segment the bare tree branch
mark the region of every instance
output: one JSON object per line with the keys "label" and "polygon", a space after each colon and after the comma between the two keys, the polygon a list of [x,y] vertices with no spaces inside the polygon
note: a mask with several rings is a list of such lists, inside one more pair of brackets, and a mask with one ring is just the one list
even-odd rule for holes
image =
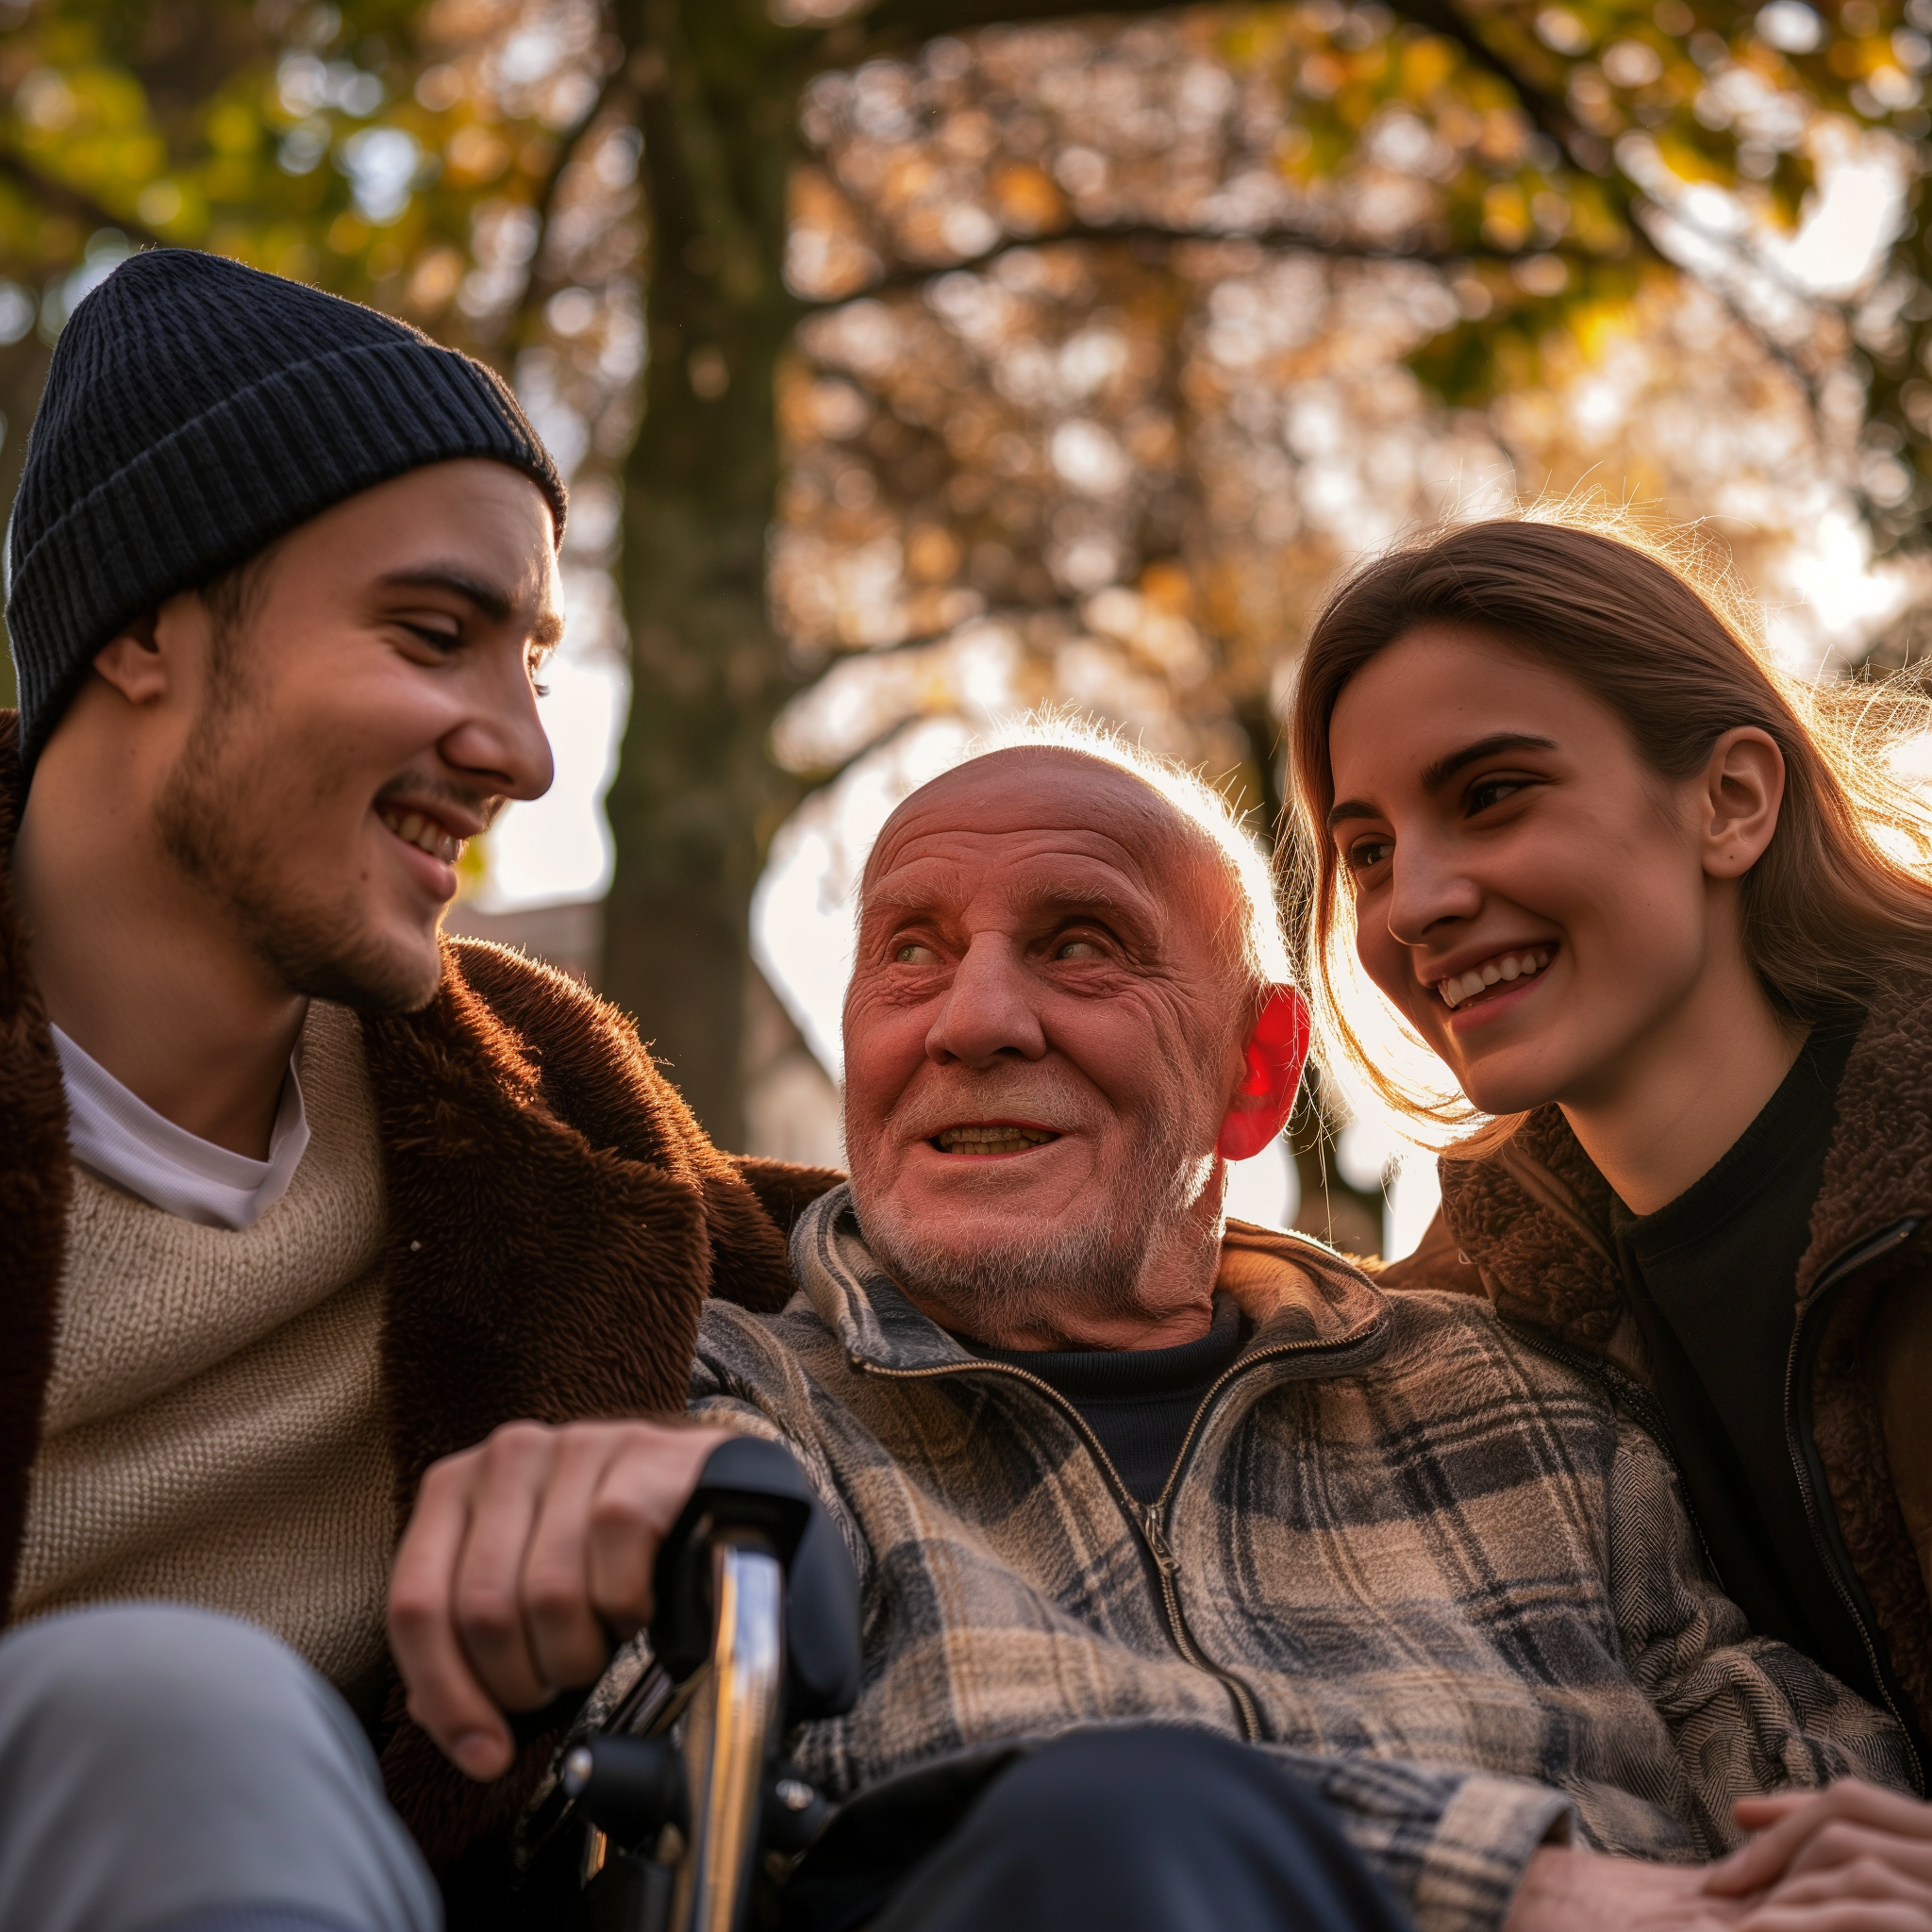
{"label": "bare tree branch", "polygon": [[533,317],[541,301],[562,285],[562,278],[555,272],[545,273],[545,261],[559,186],[584,144],[628,85],[627,62],[621,58],[605,75],[590,108],[565,136],[536,200],[539,243],[531,270],[510,323],[510,340],[520,342],[527,338]]}
{"label": "bare tree branch", "polygon": [[829,58],[841,63],[853,58],[853,48],[861,45],[866,56],[919,42],[945,34],[968,31],[980,26],[1095,17],[1129,18],[1168,9],[1160,6],[1088,5],[1079,0],[878,0],[876,5],[824,31]]}
{"label": "bare tree branch", "polygon": [[1510,87],[1532,123],[1579,165],[1595,175],[1609,172],[1609,157],[1603,140],[1580,126],[1562,101],[1524,76],[1513,63],[1491,45],[1450,0],[1393,0],[1395,13],[1460,47],[1472,62]]}
{"label": "bare tree branch", "polygon": [[1253,245],[1266,249],[1297,249],[1339,259],[1406,261],[1437,267],[1483,262],[1509,266],[1524,257],[1507,251],[1407,246],[1347,241],[1315,227],[1291,225],[1239,230],[1184,228],[1144,222],[1119,224],[1073,223],[1032,237],[1009,236],[973,255],[927,263],[894,261],[881,275],[838,296],[800,300],[800,309],[808,312],[836,307],[863,296],[918,287],[944,274],[982,269],[1017,251],[1073,243],[1108,243],[1162,249],[1188,243]]}
{"label": "bare tree branch", "polygon": [[14,152],[0,149],[0,175],[11,179],[43,204],[51,204],[94,226],[115,228],[128,236],[129,240],[144,246],[166,246],[163,237],[137,219],[109,209],[83,191],[42,171]]}
{"label": "bare tree branch", "polygon": [[[822,33],[822,58],[827,65],[843,66],[883,54],[902,52],[938,35],[994,25],[1070,19],[1123,21],[1162,8],[1077,4],[1079,0],[879,0],[870,9]],[[1600,178],[1619,175],[1607,142],[1577,122],[1561,97],[1540,85],[1487,41],[1453,0],[1392,0],[1396,16],[1452,42],[1474,64],[1508,86],[1534,128],[1556,144],[1573,164]],[[1650,236],[1632,223],[1637,246],[1660,261]]]}
{"label": "bare tree branch", "polygon": [[[1132,18],[1162,8],[1080,4],[1080,0],[881,0],[848,22],[825,30],[825,55],[835,65],[898,49],[941,35],[990,25],[1069,19]],[[1394,0],[1394,13],[1457,44],[1472,61],[1510,87],[1534,125],[1591,174],[1606,173],[1608,157],[1600,139],[1580,126],[1562,101],[1523,75],[1507,58],[1490,45],[1450,0]]]}

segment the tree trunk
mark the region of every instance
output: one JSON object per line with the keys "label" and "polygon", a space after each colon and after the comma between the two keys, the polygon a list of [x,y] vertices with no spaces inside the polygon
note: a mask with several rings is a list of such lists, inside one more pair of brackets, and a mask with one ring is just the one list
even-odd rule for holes
{"label": "tree trunk", "polygon": [[[28,334],[24,340],[0,349],[0,504],[11,505],[19,485],[30,426],[44,382],[51,353],[36,334]],[[17,691],[4,624],[0,619],[0,707],[10,708],[17,703]]]}
{"label": "tree trunk", "polygon": [[741,1069],[750,898],[770,836],[796,795],[766,756],[771,723],[798,684],[766,614],[765,562],[778,470],[774,380],[797,312],[782,283],[787,189],[797,94],[811,37],[774,25],[760,0],[633,0],[625,23],[641,109],[652,254],[647,300],[650,354],[642,429],[626,465],[623,590],[633,640],[633,696],[618,774],[608,802],[618,858],[607,911],[603,991],[632,1015],[710,1135],[727,1148],[742,1143]]}

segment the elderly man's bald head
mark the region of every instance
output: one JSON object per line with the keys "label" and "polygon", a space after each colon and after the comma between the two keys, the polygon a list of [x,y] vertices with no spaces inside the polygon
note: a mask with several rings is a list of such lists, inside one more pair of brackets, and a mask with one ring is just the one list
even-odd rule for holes
{"label": "elderly man's bald head", "polygon": [[1265,863],[1217,791],[1181,768],[1126,747],[1097,741],[1098,749],[1056,742],[1018,742],[985,752],[945,772],[910,794],[889,818],[868,858],[859,886],[859,919],[882,868],[890,868],[904,843],[937,824],[956,831],[987,830],[1037,808],[1024,801],[1044,797],[1071,819],[1137,846],[1211,930],[1240,983],[1256,994],[1289,978],[1288,959]]}
{"label": "elderly man's bald head", "polygon": [[864,874],[856,960],[845,1008],[847,1150],[859,1219],[874,1253],[922,1308],[965,1333],[1011,1345],[1151,1346],[1207,1316],[1219,1235],[1224,1158],[1244,1158],[1278,1132],[1291,1101],[1306,1036],[1305,1010],[1263,963],[1284,957],[1262,867],[1221,808],[1202,808],[1186,779],[1149,760],[1147,774],[1076,747],[1034,744],[994,751],[946,773],[904,801],[882,832]]}

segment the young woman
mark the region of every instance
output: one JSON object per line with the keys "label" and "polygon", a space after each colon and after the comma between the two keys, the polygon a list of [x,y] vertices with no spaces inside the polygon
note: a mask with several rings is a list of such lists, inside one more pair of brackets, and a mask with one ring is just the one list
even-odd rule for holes
{"label": "young woman", "polygon": [[1876,719],[1932,724],[1865,686],[1816,691],[1776,673],[1743,625],[1655,555],[1584,528],[1509,520],[1465,526],[1383,556],[1346,581],[1312,628],[1291,724],[1291,756],[1306,858],[1305,970],[1328,1042],[1420,1123],[1481,1124],[1443,1158],[1441,1224],[1416,1258],[1391,1272],[1398,1285],[1482,1291],[1532,1340],[1642,1386],[1633,1396],[1672,1445],[1715,1569],[1758,1629],[1795,1643],[1907,1723],[1923,1751],[1932,1717],[1932,878],[1907,857],[1925,822],[1872,739]]}

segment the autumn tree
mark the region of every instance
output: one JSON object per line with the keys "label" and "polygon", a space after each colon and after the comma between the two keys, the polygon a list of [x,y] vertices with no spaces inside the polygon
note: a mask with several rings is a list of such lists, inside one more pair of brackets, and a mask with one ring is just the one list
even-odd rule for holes
{"label": "autumn tree", "polygon": [[[1491,408],[1560,388],[1630,328],[1683,329],[1779,424],[1796,414],[1883,544],[1914,542],[1928,501],[1924,331],[1932,311],[1917,211],[1932,6],[1775,0],[1757,11],[1673,0],[1436,0],[1097,11],[1022,0],[468,0],[142,7],[47,0],[11,12],[0,54],[1,408],[23,423],[63,309],[123,248],[158,240],[209,246],[381,303],[508,368],[590,496],[622,477],[620,570],[634,698],[609,810],[618,856],[607,913],[606,989],[640,1016],[712,1131],[736,1141],[747,905],[771,837],[796,803],[924,705],[891,698],[1004,657],[1008,683],[1141,721],[1228,773],[1266,821],[1280,797],[1274,722],[1296,615],[1342,540],[1282,477],[1322,469],[1324,438],[1506,468],[1537,443],[1535,424]],[[1866,142],[1901,184],[1906,212],[1880,272],[1850,295],[1823,296],[1783,272],[1778,248],[1831,142]],[[1375,501],[1425,502],[1415,476]]]}

